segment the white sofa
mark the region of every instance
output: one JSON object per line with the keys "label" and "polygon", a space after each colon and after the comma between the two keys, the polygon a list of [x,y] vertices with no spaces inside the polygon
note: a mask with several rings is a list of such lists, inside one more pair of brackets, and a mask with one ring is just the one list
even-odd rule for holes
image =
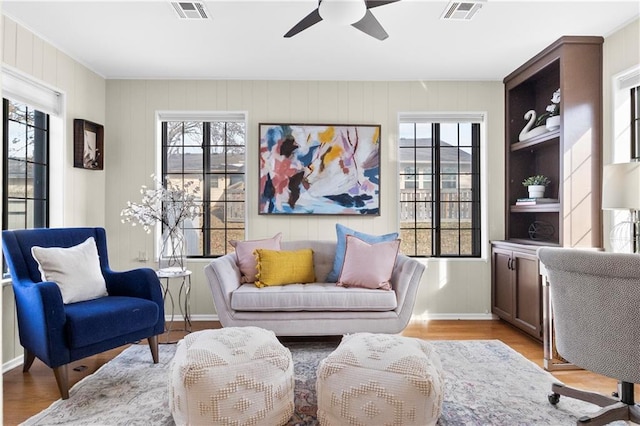
{"label": "white sofa", "polygon": [[257,326],[274,331],[279,336],[339,335],[358,332],[397,333],[405,328],[411,317],[417,291],[425,265],[412,258],[399,254],[391,278],[392,291],[340,287],[333,283],[324,283],[325,278],[332,268],[337,243],[329,241],[290,241],[281,243],[281,250],[313,249],[314,255],[314,265],[317,283],[288,285],[259,288],[252,284],[241,284],[241,273],[236,262],[236,254],[232,253],[215,259],[205,267],[205,274],[210,286],[219,319],[223,327],[242,326]]}

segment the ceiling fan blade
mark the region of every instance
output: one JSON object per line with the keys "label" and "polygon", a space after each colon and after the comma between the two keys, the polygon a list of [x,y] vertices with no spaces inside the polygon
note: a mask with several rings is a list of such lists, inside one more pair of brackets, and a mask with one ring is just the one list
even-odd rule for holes
{"label": "ceiling fan blade", "polygon": [[369,9],[377,7],[382,6],[400,1],[401,0],[365,0],[366,8]]}
{"label": "ceiling fan blade", "polygon": [[382,26],[379,22],[368,9],[365,16],[359,21],[351,25],[352,26],[373,37],[379,40],[383,40],[389,37],[388,35]]}
{"label": "ceiling fan blade", "polygon": [[289,38],[319,22],[322,21],[322,17],[321,17],[317,8],[309,14],[288,31],[284,36],[285,38]]}

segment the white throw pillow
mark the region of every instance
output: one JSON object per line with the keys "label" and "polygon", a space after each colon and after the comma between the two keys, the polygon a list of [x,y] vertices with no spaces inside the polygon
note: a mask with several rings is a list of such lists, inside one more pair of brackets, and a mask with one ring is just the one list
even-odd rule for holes
{"label": "white throw pillow", "polygon": [[42,280],[54,282],[59,286],[64,304],[94,299],[107,295],[106,284],[101,272],[98,253],[94,237],[90,237],[85,241],[78,245],[67,248],[53,247],[43,247],[33,246],[31,250],[32,255],[38,264]]}

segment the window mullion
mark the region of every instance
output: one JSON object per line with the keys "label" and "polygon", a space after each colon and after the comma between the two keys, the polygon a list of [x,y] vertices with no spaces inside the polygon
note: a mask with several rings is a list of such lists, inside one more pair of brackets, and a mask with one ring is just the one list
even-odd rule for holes
{"label": "window mullion", "polygon": [[441,254],[441,182],[442,178],[440,161],[441,157],[440,142],[440,123],[432,123],[432,130],[433,164],[432,162],[433,171],[433,175],[432,183],[433,193],[432,197],[433,201],[433,216],[432,223],[433,229],[432,248],[432,252],[435,257],[439,257]]}
{"label": "window mullion", "polygon": [[203,149],[203,193],[202,200],[203,230],[203,249],[202,253],[205,257],[211,255],[211,181],[214,177],[210,174],[211,168],[210,158],[211,142],[211,127],[212,123],[206,121],[203,125],[203,139],[202,143]]}
{"label": "window mullion", "polygon": [[[228,142],[228,134],[227,132],[228,128],[228,124],[226,121],[224,124],[224,139],[223,143],[224,149],[224,156],[225,160],[224,169],[225,180],[223,190],[223,204],[224,208],[223,213],[225,219],[225,223],[228,223],[227,219],[228,205],[228,183],[229,179],[227,177],[229,176],[228,171],[228,163],[229,165],[228,156],[229,152],[227,144]],[[225,226],[224,233],[224,237],[225,241],[229,241],[228,231],[229,233],[229,227]]]}
{"label": "window mullion", "polygon": [[630,89],[631,93],[630,95],[631,105],[630,112],[631,118],[630,122],[631,138],[631,160],[640,160],[640,114],[639,107],[640,103],[639,96],[640,86],[637,86]]}
{"label": "window mullion", "polygon": [[419,248],[420,246],[419,241],[420,233],[418,227],[419,220],[418,211],[419,211],[418,204],[419,202],[418,197],[419,193],[418,188],[418,150],[418,132],[414,123],[413,128],[413,178],[415,182],[413,185],[413,254],[417,255],[420,254]]}
{"label": "window mullion", "polygon": [[472,210],[472,252],[479,254],[481,253],[481,231],[480,224],[481,216],[480,201],[481,203],[480,194],[480,125],[475,122],[472,126],[472,198],[471,202]]}

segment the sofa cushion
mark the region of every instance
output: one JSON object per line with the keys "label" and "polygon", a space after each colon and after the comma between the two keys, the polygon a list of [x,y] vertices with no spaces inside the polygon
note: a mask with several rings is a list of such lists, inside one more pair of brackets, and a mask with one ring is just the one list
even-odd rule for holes
{"label": "sofa cushion", "polygon": [[372,235],[357,231],[340,224],[336,224],[337,239],[335,256],[332,269],[328,275],[326,281],[331,282],[337,282],[344,261],[344,257],[346,249],[346,235],[353,235],[370,244],[386,241],[394,240],[398,238],[398,233],[393,233],[382,235]]}
{"label": "sofa cushion", "polygon": [[254,252],[257,264],[257,271],[255,285],[261,287],[283,285],[298,283],[309,283],[315,281],[314,265],[313,260],[313,250],[307,249],[288,251],[281,251],[262,249],[256,249]]}
{"label": "sofa cushion", "polygon": [[346,249],[344,262],[337,285],[345,287],[358,287],[376,289],[391,290],[390,280],[396,260],[400,244],[400,240],[387,241],[374,244],[369,244],[354,236],[348,235],[346,238]]}
{"label": "sofa cushion", "polygon": [[246,283],[253,283],[257,272],[256,267],[257,266],[254,254],[255,249],[261,248],[273,250],[280,250],[282,234],[278,232],[274,237],[266,239],[242,241],[232,240],[228,242],[235,248],[237,260],[237,263],[242,274],[241,282]]}
{"label": "sofa cushion", "polygon": [[243,284],[231,294],[231,308],[238,311],[387,311],[394,310],[397,306],[396,293],[392,291],[379,291],[368,289],[339,287],[332,283],[312,283],[308,284],[292,284],[284,286],[275,286],[259,288],[252,284]]}

